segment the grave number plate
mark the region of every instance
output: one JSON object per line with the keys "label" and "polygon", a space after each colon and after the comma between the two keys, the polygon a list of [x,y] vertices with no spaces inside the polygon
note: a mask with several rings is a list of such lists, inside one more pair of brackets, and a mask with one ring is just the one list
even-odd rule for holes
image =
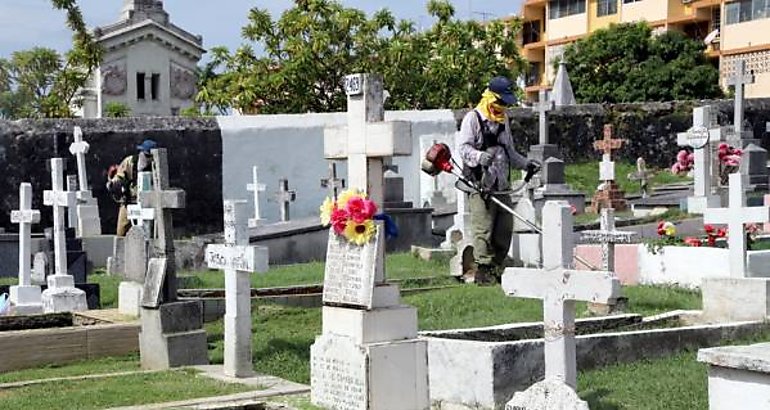
{"label": "grave number plate", "polygon": [[692,128],[689,132],[687,141],[690,146],[695,149],[700,149],[704,147],[708,143],[709,139],[709,132],[707,128],[702,126],[698,126]]}
{"label": "grave number plate", "polygon": [[345,89],[346,95],[351,96],[359,95],[363,93],[363,75],[359,74],[354,75],[350,75],[345,77]]}

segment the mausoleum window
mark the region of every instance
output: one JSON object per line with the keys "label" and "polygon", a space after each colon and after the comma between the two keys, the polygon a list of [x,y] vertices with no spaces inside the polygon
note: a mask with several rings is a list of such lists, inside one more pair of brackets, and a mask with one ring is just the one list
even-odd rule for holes
{"label": "mausoleum window", "polygon": [[136,75],[136,83],[137,99],[142,100],[146,99],[145,98],[145,84],[146,74],[143,72],[137,72]]}

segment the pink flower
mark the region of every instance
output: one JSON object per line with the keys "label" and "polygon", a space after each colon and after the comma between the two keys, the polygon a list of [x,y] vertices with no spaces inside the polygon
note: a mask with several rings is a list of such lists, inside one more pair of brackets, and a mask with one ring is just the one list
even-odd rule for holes
{"label": "pink flower", "polygon": [[684,243],[690,246],[695,247],[699,247],[703,246],[701,240],[695,237],[688,237],[684,239]]}
{"label": "pink flower", "polygon": [[711,234],[713,233],[715,229],[713,226],[714,225],[707,224],[705,225],[704,226],[704,230],[707,234]]}
{"label": "pink flower", "polygon": [[347,225],[348,219],[348,212],[342,209],[334,208],[331,213],[330,222],[334,231],[338,235],[342,235]]}
{"label": "pink flower", "polygon": [[348,202],[346,206],[347,212],[352,220],[357,223],[360,224],[367,220],[371,219],[377,211],[377,206],[373,201],[361,198],[362,197],[353,197]]}

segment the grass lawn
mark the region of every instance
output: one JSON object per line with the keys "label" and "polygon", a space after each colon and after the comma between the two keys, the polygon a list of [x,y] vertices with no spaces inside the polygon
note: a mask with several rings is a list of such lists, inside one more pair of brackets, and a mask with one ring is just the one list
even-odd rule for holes
{"label": "grass lawn", "polygon": [[6,383],[29,380],[78,376],[92,374],[103,374],[141,370],[139,363],[139,356],[137,354],[125,356],[102,358],[76,362],[60,365],[51,365],[38,368],[28,369],[4,373],[0,373],[0,383]]}
{"label": "grass lawn", "polygon": [[[574,189],[585,194],[588,198],[592,197],[599,183],[599,165],[600,161],[598,158],[596,161],[584,162],[566,165],[565,170],[565,181]],[[640,186],[638,182],[629,180],[628,174],[636,171],[636,165],[625,162],[615,162],[615,169],[616,182],[626,194],[635,194],[641,192]],[[648,190],[660,185],[691,180],[691,178],[674,175],[669,170],[651,169],[654,175],[648,182]]]}

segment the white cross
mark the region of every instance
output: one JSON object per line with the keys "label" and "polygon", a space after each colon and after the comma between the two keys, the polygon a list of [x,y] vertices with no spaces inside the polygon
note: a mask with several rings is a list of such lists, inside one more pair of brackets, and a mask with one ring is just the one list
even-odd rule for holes
{"label": "white cross", "polygon": [[599,242],[602,246],[602,269],[606,271],[614,271],[614,267],[615,243],[630,243],[636,233],[627,231],[615,231],[615,222],[614,209],[610,208],[603,208],[601,211],[600,230],[588,230],[580,232],[583,240]]}
{"label": "white cross", "polygon": [[734,96],[734,122],[735,135],[737,139],[743,138],[743,108],[745,85],[753,84],[755,81],[754,73],[746,70],[746,61],[741,59],[738,63],[735,74],[728,79],[728,85],[735,87]]}
{"label": "white cross", "polygon": [[[136,204],[131,204],[127,206],[127,210],[128,218],[134,226],[144,227],[145,221],[150,221],[154,220],[155,213],[155,209],[151,208],[143,208],[141,200],[138,199]],[[138,172],[137,177],[137,192],[144,192],[152,190],[152,172],[142,171],[144,172]],[[150,232],[146,231],[144,232],[148,233]]]}
{"label": "white cross", "polygon": [[76,200],[76,192],[64,191],[64,160],[61,158],[53,158],[51,161],[52,190],[48,190],[44,191],[44,204],[53,207],[53,228],[55,271],[55,275],[60,276],[67,275],[66,245],[64,216],[65,208],[73,206]]}
{"label": "white cross", "polygon": [[248,221],[248,226],[252,228],[256,227],[262,224],[265,220],[261,218],[260,212],[259,195],[260,192],[264,192],[266,189],[266,185],[259,183],[258,176],[258,167],[253,165],[252,172],[252,183],[247,184],[247,191],[253,192],[254,204],[254,218],[250,218]]}
{"label": "white cross", "polygon": [[252,353],[252,344],[251,295],[250,272],[267,272],[267,249],[249,245],[249,236],[247,228],[246,213],[242,211],[246,201],[224,201],[224,244],[215,244],[206,246],[205,260],[209,269],[225,270],[225,296],[226,300],[225,327],[224,373],[231,377],[247,377],[253,374]]}
{"label": "white cross", "polygon": [[554,102],[549,100],[547,91],[540,89],[538,102],[533,106],[533,110],[539,114],[539,144],[544,145],[549,143],[549,134],[547,113],[554,109]]}
{"label": "white cross", "polygon": [[745,192],[743,186],[743,179],[740,173],[729,174],[729,208],[708,208],[704,214],[704,223],[711,224],[728,224],[728,240],[730,276],[734,278],[744,278],[747,271],[746,254],[747,248],[744,227],[745,223],[764,223],[770,221],[770,208],[765,206],[757,207],[745,207]]}
{"label": "white cross", "polygon": [[576,385],[575,314],[575,301],[586,301],[610,304],[621,295],[620,283],[612,272],[604,271],[579,271],[568,268],[572,264],[573,254],[573,220],[569,204],[563,201],[548,201],[543,208],[543,242],[550,245],[543,249],[543,269],[507,268],[502,278],[502,287],[507,296],[543,299],[545,365],[545,377],[558,379],[575,389]]}
{"label": "white cross", "polygon": [[694,195],[697,197],[706,197],[712,194],[711,177],[712,170],[711,151],[709,143],[710,136],[711,106],[694,107],[693,114],[693,125],[687,132],[677,134],[677,142],[679,146],[690,147],[694,149]]}
{"label": "white cross", "polygon": [[31,225],[39,223],[40,219],[40,210],[32,210],[32,185],[29,183],[22,183],[19,190],[20,204],[19,210],[13,210],[11,213],[11,222],[19,225],[19,281],[18,286],[31,286],[30,258],[31,252]]}
{"label": "white cross", "polygon": [[74,141],[69,148],[70,153],[76,157],[78,172],[79,191],[89,191],[86,169],[85,156],[89,151],[90,145],[83,140],[83,134],[80,127],[76,126],[73,131]]}
{"label": "white cross", "polygon": [[329,197],[336,200],[341,190],[345,188],[345,180],[338,177],[336,163],[332,162],[329,165],[329,173],[328,177],[321,180],[321,187],[329,189]]}
{"label": "white cross", "polygon": [[324,132],[324,154],[326,159],[348,159],[348,187],[363,190],[368,193],[369,198],[382,208],[384,187],[383,174],[383,158],[401,155],[410,155],[412,150],[411,131],[411,123],[406,121],[394,121],[384,122],[384,104],[382,76],[356,74],[346,77],[345,81],[348,98],[347,126],[326,128]]}
{"label": "white cross", "polygon": [[67,223],[68,227],[73,229],[77,229],[78,224],[77,207],[77,198],[78,194],[77,177],[74,175],[66,175],[66,187],[67,191],[76,194],[73,196],[72,203],[68,207],[68,212]]}

